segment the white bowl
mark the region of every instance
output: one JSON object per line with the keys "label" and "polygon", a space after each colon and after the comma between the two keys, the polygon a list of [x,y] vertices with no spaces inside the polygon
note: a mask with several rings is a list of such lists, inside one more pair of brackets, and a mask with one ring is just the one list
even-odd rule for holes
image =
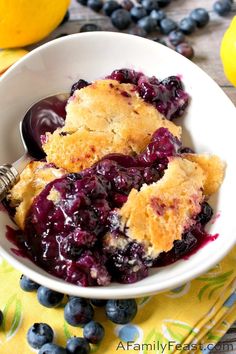
{"label": "white bowl", "polygon": [[17,63],[4,74],[0,80],[0,108],[1,112],[0,127],[0,164],[15,161],[23,152],[18,126],[21,119],[32,104],[44,97],[61,92],[69,91],[72,84],[80,78],[87,80],[92,80],[104,77],[115,69],[124,67],[131,68],[141,71],[148,75],[155,75],[159,78],[177,74],[181,75],[187,91],[192,97],[191,103],[187,113],[182,120],[185,132],[183,140],[185,145],[191,144],[198,152],[208,152],[220,156],[227,164],[226,174],[223,185],[217,195],[211,202],[215,208],[215,213],[220,213],[220,217],[209,228],[212,234],[218,233],[219,237],[213,242],[209,243],[188,259],[179,261],[172,265],[161,268],[152,269],[149,276],[141,281],[131,285],[125,285],[114,283],[105,287],[91,287],[83,288],[66,282],[50,275],[27,259],[12,253],[13,244],[5,238],[6,225],[15,226],[6,213],[0,212],[0,252],[12,265],[23,273],[37,282],[52,289],[68,294],[92,298],[129,298],[152,294],[179,286],[202,273],[214,265],[227,254],[236,241],[235,209],[234,205],[236,198],[235,188],[236,184],[236,111],[234,106],[217,84],[197,66],[174,51],[152,41],[130,35],[104,32],[98,32],[72,35],[52,41],[34,50]]}

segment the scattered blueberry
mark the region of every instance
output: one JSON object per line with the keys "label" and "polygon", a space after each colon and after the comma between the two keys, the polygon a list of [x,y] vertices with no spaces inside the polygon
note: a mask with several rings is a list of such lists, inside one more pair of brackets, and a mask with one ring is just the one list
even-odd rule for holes
{"label": "scattered blueberry", "polygon": [[161,38],[156,38],[152,40],[163,45],[167,46],[167,44],[165,40]]}
{"label": "scattered blueberry", "polygon": [[84,338],[88,340],[89,342],[93,344],[97,344],[102,341],[103,337],[104,337],[105,333],[104,327],[99,323],[94,321],[91,321],[84,326],[83,330],[83,334]]}
{"label": "scattered blueberry", "polygon": [[81,34],[83,32],[101,31],[101,27],[95,24],[91,23],[87,23],[87,24],[82,25],[80,29]]}
{"label": "scattered blueberry", "polygon": [[183,33],[184,32],[178,31],[180,30],[175,30],[171,32],[170,33],[168,37],[171,44],[175,46],[179,44],[180,43],[184,42],[185,38],[185,37]]}
{"label": "scattered blueberry", "polygon": [[191,45],[185,42],[178,44],[175,49],[178,53],[184,56],[189,59],[192,59],[194,55],[194,51]]}
{"label": "scattered blueberry", "polygon": [[24,275],[21,275],[20,280],[20,285],[21,289],[27,292],[32,292],[38,289],[40,285],[35,282]]}
{"label": "scattered blueberry", "polygon": [[88,5],[87,4],[87,1],[89,0],[76,0],[78,3],[84,6]]}
{"label": "scattered blueberry", "polygon": [[89,354],[90,352],[90,346],[87,340],[87,339],[80,337],[71,337],[67,342],[66,349],[68,354]]}
{"label": "scattered blueberry", "polygon": [[229,14],[232,9],[232,2],[229,0],[218,0],[220,1],[216,1],[213,5],[213,9],[217,14],[221,16],[225,16],[225,15]]}
{"label": "scattered blueberry", "polygon": [[75,83],[72,85],[71,89],[70,96],[72,96],[74,92],[78,89],[79,90],[89,85],[90,84],[86,81],[82,79],[79,80]]}
{"label": "scattered blueberry", "polygon": [[142,3],[142,5],[146,10],[149,14],[152,10],[157,10],[159,7],[157,1],[158,0],[142,0],[141,5]]}
{"label": "scattered blueberry", "polygon": [[199,222],[203,225],[207,224],[211,219],[213,215],[213,210],[211,206],[206,202],[205,201],[202,205],[202,208],[200,213],[197,218]]}
{"label": "scattered blueberry", "polygon": [[91,304],[94,306],[98,307],[102,307],[106,305],[107,301],[108,300],[98,299],[91,299]]}
{"label": "scattered blueberry", "polygon": [[141,27],[135,26],[130,29],[130,34],[131,34],[142,37],[146,37],[146,32]]}
{"label": "scattered blueberry", "polygon": [[151,14],[150,12],[150,17],[156,20],[156,21],[159,26],[161,19],[162,21],[165,17],[166,19],[166,13],[164,11],[160,10],[152,10]]}
{"label": "scattered blueberry", "polygon": [[106,1],[103,6],[103,10],[104,12],[107,16],[111,16],[112,13],[116,10],[121,8],[120,4],[117,1],[113,0],[108,0],[110,1]]}
{"label": "scattered blueberry", "polygon": [[64,309],[64,315],[65,319],[70,325],[75,326],[82,326],[89,322],[93,319],[94,313],[93,307],[88,303],[87,304],[81,303],[80,299],[74,298],[73,299],[69,301],[66,305]]}
{"label": "scattered blueberry", "polygon": [[0,309],[0,327],[2,325],[3,321],[3,313]]}
{"label": "scattered blueberry", "polygon": [[58,292],[52,290],[48,288],[41,286],[40,286],[37,291],[37,297],[40,304],[46,307],[51,308],[57,307],[61,302],[64,296],[64,295]]}
{"label": "scattered blueberry", "polygon": [[138,26],[142,28],[146,33],[150,33],[154,31],[155,31],[155,30],[157,26],[157,24],[156,20],[155,20],[149,16],[146,16],[142,18],[138,21]]}
{"label": "scattered blueberry", "polygon": [[54,334],[52,328],[48,325],[44,323],[34,323],[32,327],[30,327],[27,333],[27,340],[30,346],[35,349],[40,349],[43,345],[47,343],[51,343],[53,340]]}
{"label": "scattered blueberry", "polygon": [[74,296],[69,296],[69,301],[70,301],[75,298],[79,301],[80,301],[81,304],[85,306],[87,306],[87,305],[89,302],[89,300],[85,298]]}
{"label": "scattered blueberry", "polygon": [[69,34],[67,33],[62,33],[58,35],[54,38],[58,39],[56,38],[61,38],[66,36]]}
{"label": "scattered blueberry", "polygon": [[42,346],[38,354],[68,354],[68,352],[63,348],[52,343],[48,343]]}
{"label": "scattered blueberry", "polygon": [[130,13],[131,17],[135,23],[136,22],[140,20],[140,19],[146,16],[147,16],[147,12],[145,8],[142,6],[135,6],[131,9]]}
{"label": "scattered blueberry", "polygon": [[127,299],[125,300],[108,300],[105,310],[107,315],[108,319],[117,324],[126,324],[134,319],[135,316],[137,312],[137,305],[135,300],[133,299]]}
{"label": "scattered blueberry", "polygon": [[180,21],[179,26],[180,30],[185,34],[187,35],[191,34],[195,31],[196,27],[196,23],[192,18],[188,17],[187,17],[185,18],[184,18]]}
{"label": "scattered blueberry", "polygon": [[158,2],[159,7],[164,7],[168,6],[171,2],[171,0],[157,0]]}
{"label": "scattered blueberry", "polygon": [[125,10],[130,11],[132,7],[133,8],[134,7],[134,3],[130,0],[122,0],[121,3],[121,5]]}
{"label": "scattered blueberry", "polygon": [[162,33],[167,35],[172,31],[178,28],[177,23],[173,20],[168,18],[164,18],[164,19],[160,21],[160,28]]}
{"label": "scattered blueberry", "polygon": [[190,13],[190,17],[195,21],[198,28],[201,28],[207,25],[210,19],[208,11],[203,8],[196,8]]}
{"label": "scattered blueberry", "polygon": [[101,0],[88,0],[88,4],[87,2],[88,7],[97,12],[98,12],[102,9],[103,5],[103,1]]}
{"label": "scattered blueberry", "polygon": [[60,26],[69,21],[70,15],[69,11],[67,11],[64,17],[59,25]]}
{"label": "scattered blueberry", "polygon": [[123,9],[118,9],[114,11],[111,16],[111,21],[114,27],[115,27],[120,30],[123,30],[128,28],[131,23],[131,16],[129,12],[127,10]]}

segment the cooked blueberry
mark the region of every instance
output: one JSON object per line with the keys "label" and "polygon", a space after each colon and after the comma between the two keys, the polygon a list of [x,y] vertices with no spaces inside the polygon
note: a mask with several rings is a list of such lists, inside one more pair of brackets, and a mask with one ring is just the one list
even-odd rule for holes
{"label": "cooked blueberry", "polygon": [[183,42],[183,43],[178,44],[175,49],[178,53],[184,56],[189,59],[192,59],[194,55],[194,51],[191,45],[187,43]]}
{"label": "cooked blueberry", "polygon": [[27,340],[30,346],[35,349],[40,349],[43,345],[47,343],[51,343],[53,340],[54,334],[52,328],[48,325],[44,323],[33,323],[35,324],[31,327],[30,328],[27,333]]}
{"label": "cooked blueberry", "polygon": [[218,14],[221,16],[224,16],[230,13],[232,9],[232,2],[229,0],[218,0],[220,1],[216,1],[213,5],[213,10]]}
{"label": "cooked blueberry", "polygon": [[161,38],[156,38],[152,40],[163,45],[167,46],[167,44],[165,40]]}
{"label": "cooked blueberry", "polygon": [[74,298],[73,299],[69,301],[66,305],[64,309],[64,315],[65,319],[70,325],[75,326],[82,326],[89,322],[93,319],[94,313],[93,307],[88,303],[88,304],[81,303],[80,299]]}
{"label": "cooked blueberry", "polygon": [[114,11],[111,16],[111,21],[114,27],[115,27],[120,30],[124,30],[124,29],[128,28],[131,23],[131,16],[129,12],[127,10],[123,9],[118,9]]}
{"label": "cooked blueberry", "polygon": [[87,340],[87,339],[80,337],[71,337],[67,342],[66,349],[68,354],[89,354],[90,352],[90,346]]}
{"label": "cooked blueberry", "polygon": [[175,90],[173,91],[179,90],[183,90],[183,86],[181,81],[179,77],[175,76],[170,76],[166,78],[161,81],[161,85],[162,84],[170,90]]}
{"label": "cooked blueberry", "polygon": [[131,17],[133,20],[133,21],[137,22],[138,21],[142,18],[146,16],[147,16],[147,12],[145,8],[142,6],[135,6],[131,9],[130,13]]}
{"label": "cooked blueberry", "polygon": [[107,301],[108,300],[98,299],[91,299],[91,302],[93,306],[98,307],[104,307],[106,305]]}
{"label": "cooked blueberry", "polygon": [[84,6],[88,5],[87,4],[87,1],[89,0],[76,0],[78,3]]}
{"label": "cooked blueberry", "polygon": [[146,10],[149,14],[152,10],[157,10],[159,8],[158,5],[157,0],[142,0],[141,5],[142,3],[142,5]]}
{"label": "cooked blueberry", "polygon": [[177,23],[173,20],[168,18],[164,18],[164,19],[160,21],[160,28],[162,33],[168,35],[169,33],[177,28]]}
{"label": "cooked blueberry", "polygon": [[80,29],[81,34],[82,32],[86,32],[101,31],[101,27],[95,24],[91,23],[87,23],[87,24],[82,25]]}
{"label": "cooked blueberry", "polygon": [[102,9],[103,5],[103,1],[101,0],[88,0],[88,4],[87,2],[88,7],[97,12],[98,12]]}
{"label": "cooked blueberry", "polygon": [[27,292],[32,292],[38,289],[40,285],[35,282],[24,275],[21,275],[20,281],[20,285],[21,289]]}
{"label": "cooked blueberry", "polygon": [[161,19],[162,21],[165,17],[166,19],[166,13],[164,11],[160,10],[152,10],[150,14],[150,17],[156,20],[156,21],[159,26]]}
{"label": "cooked blueberry", "polygon": [[104,337],[105,333],[104,327],[99,323],[94,321],[91,321],[84,326],[83,330],[83,334],[84,338],[88,340],[89,342],[93,344],[97,344],[102,341],[103,337]]}
{"label": "cooked blueberry", "polygon": [[125,10],[130,11],[133,6],[134,8],[134,3],[130,0],[122,0],[121,3],[121,5]]}
{"label": "cooked blueberry", "polygon": [[201,211],[199,215],[197,216],[197,220],[203,225],[207,224],[211,219],[213,215],[213,210],[211,206],[206,202],[205,201],[202,205]]}
{"label": "cooked blueberry", "polygon": [[104,13],[108,16],[112,16],[110,15],[116,10],[121,8],[121,6],[117,1],[113,0],[109,0],[109,1],[104,2],[103,9]]}
{"label": "cooked blueberry", "polygon": [[72,96],[74,92],[78,89],[79,90],[89,85],[90,84],[86,81],[82,79],[79,80],[75,83],[72,85],[71,89],[70,96]]}
{"label": "cooked blueberry", "polygon": [[126,324],[131,321],[133,320],[136,315],[137,311],[137,305],[135,300],[133,299],[127,299],[125,300],[108,300],[105,310],[106,310],[106,315],[108,319],[117,324]]}
{"label": "cooked blueberry", "polygon": [[67,11],[63,19],[59,25],[60,26],[67,22],[69,20],[70,16],[70,15],[69,11]]}
{"label": "cooked blueberry", "polygon": [[68,352],[64,348],[52,343],[48,343],[42,346],[38,354],[68,354]]}
{"label": "cooked blueberry", "polygon": [[194,150],[189,147],[181,147],[178,152],[182,154],[187,153],[193,154],[194,152]]}
{"label": "cooked blueberry", "polygon": [[192,18],[188,17],[187,17],[185,18],[184,18],[180,21],[179,26],[180,29],[183,33],[188,35],[193,33],[195,31],[196,27],[196,23]]}
{"label": "cooked blueberry", "polygon": [[0,309],[0,327],[2,325],[3,321],[3,313]]}
{"label": "cooked blueberry", "polygon": [[150,33],[154,31],[155,31],[157,25],[156,20],[155,20],[149,16],[146,16],[142,18],[138,21],[138,26],[144,30],[145,30],[146,33]]}
{"label": "cooked blueberry", "polygon": [[168,6],[171,2],[173,0],[157,0],[158,2],[159,7],[164,7]]}
{"label": "cooked blueberry", "polygon": [[46,307],[51,308],[57,307],[61,302],[64,296],[64,295],[58,292],[52,290],[48,288],[41,286],[40,286],[37,291],[37,297],[40,304]]}
{"label": "cooked blueberry", "polygon": [[170,33],[168,37],[171,44],[175,46],[183,42],[184,42],[185,38],[184,34],[182,34],[184,33],[178,30],[175,30],[171,32]]}
{"label": "cooked blueberry", "polygon": [[207,25],[210,19],[209,14],[207,10],[203,8],[196,8],[190,13],[190,17],[196,22],[197,27],[201,28]]}

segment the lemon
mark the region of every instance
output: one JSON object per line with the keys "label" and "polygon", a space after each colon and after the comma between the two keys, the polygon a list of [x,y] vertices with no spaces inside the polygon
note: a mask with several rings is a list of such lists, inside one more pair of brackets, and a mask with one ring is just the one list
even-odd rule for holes
{"label": "lemon", "polygon": [[71,0],[0,0],[0,48],[9,48],[25,46],[39,41],[45,37],[59,25],[63,18]]}
{"label": "lemon", "polygon": [[225,33],[221,44],[221,57],[224,68],[224,71],[226,76],[231,83],[235,86],[236,86],[236,16],[235,16],[230,25],[228,29]]}
{"label": "lemon", "polygon": [[23,49],[6,49],[0,51],[0,75],[3,73],[12,65],[22,57],[28,53],[29,52]]}

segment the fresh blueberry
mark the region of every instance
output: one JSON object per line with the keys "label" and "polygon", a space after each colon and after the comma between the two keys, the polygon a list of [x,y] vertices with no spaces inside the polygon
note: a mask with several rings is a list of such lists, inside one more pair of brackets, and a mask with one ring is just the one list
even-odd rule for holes
{"label": "fresh blueberry", "polygon": [[190,17],[195,21],[198,28],[201,28],[207,25],[210,19],[208,11],[203,8],[196,8],[190,13]]}
{"label": "fresh blueberry", "polygon": [[155,31],[156,27],[157,27],[157,23],[156,20],[155,20],[149,16],[146,16],[144,17],[138,21],[138,26],[142,28],[146,33],[150,33],[154,31]]}
{"label": "fresh blueberry", "polygon": [[173,20],[168,18],[164,18],[164,19],[160,21],[160,28],[162,33],[167,35],[172,31],[178,28],[177,23]]}
{"label": "fresh blueberry", "polygon": [[88,86],[89,84],[88,82],[82,79],[79,80],[72,85],[70,95],[71,97],[75,91],[78,90],[82,89],[83,88]]}
{"label": "fresh blueberry", "polygon": [[156,38],[152,40],[163,45],[167,46],[167,44],[165,40],[161,38]]}
{"label": "fresh blueberry", "polygon": [[90,346],[87,340],[87,339],[80,337],[70,337],[72,338],[68,339],[66,347],[67,351],[68,354],[86,354],[90,353]]}
{"label": "fresh blueberry", "polygon": [[135,23],[136,22],[140,20],[140,19],[146,16],[147,16],[147,12],[145,8],[142,6],[135,6],[131,9],[130,13],[131,17]]}
{"label": "fresh blueberry", "polygon": [[38,354],[68,354],[68,352],[63,348],[52,343],[48,343],[42,346]]}
{"label": "fresh blueberry", "polygon": [[158,2],[159,7],[164,7],[168,6],[171,2],[173,0],[157,0]]}
{"label": "fresh blueberry", "polygon": [[66,305],[64,309],[64,315],[65,319],[70,325],[75,326],[82,326],[89,322],[93,319],[94,313],[93,307],[88,303],[87,304],[81,303],[80,299],[74,298],[73,299],[69,301]]}
{"label": "fresh blueberry", "polygon": [[108,300],[105,310],[107,315],[108,319],[117,324],[126,324],[131,321],[133,320],[136,315],[137,311],[137,305],[135,300],[133,299],[128,299],[124,300]]}
{"label": "fresh blueberry", "polygon": [[35,282],[24,275],[21,275],[20,280],[20,285],[21,289],[27,292],[32,292],[38,289],[40,285]]}
{"label": "fresh blueberry", "polygon": [[185,34],[187,35],[191,34],[195,31],[196,27],[196,23],[192,18],[188,17],[187,17],[185,18],[184,18],[180,21],[179,26],[180,30]]}
{"label": "fresh blueberry", "polygon": [[216,1],[213,5],[213,9],[217,14],[221,16],[225,16],[225,15],[229,14],[232,9],[232,2],[229,0],[218,0],[220,1]]}
{"label": "fresh blueberry", "polygon": [[27,333],[27,340],[30,346],[35,349],[40,349],[43,345],[47,343],[51,343],[53,340],[54,334],[52,328],[48,325],[44,323],[33,323],[35,324],[31,327],[29,329]]}
{"label": "fresh blueberry", "polygon": [[81,304],[85,306],[87,306],[87,305],[89,302],[89,300],[85,298],[74,296],[70,295],[72,296],[69,296],[69,301],[70,301],[75,298],[76,298],[78,302],[79,300]]}
{"label": "fresh blueberry", "polygon": [[59,25],[60,26],[69,21],[70,15],[69,11],[67,11],[64,17]]}
{"label": "fresh blueberry", "polygon": [[88,340],[89,342],[93,344],[97,344],[102,341],[103,337],[104,337],[105,333],[104,327],[99,323],[94,321],[91,321],[84,326],[83,330],[83,334],[84,338]]}
{"label": "fresh blueberry", "polygon": [[159,8],[158,5],[157,0],[142,0],[141,5],[142,3],[142,5],[146,10],[149,14],[152,10],[157,10]]}
{"label": "fresh blueberry", "polygon": [[68,33],[62,33],[58,35],[54,38],[60,38],[64,37],[68,35]]}
{"label": "fresh blueberry", "polygon": [[84,6],[88,5],[87,4],[87,1],[89,0],[76,0],[78,3]]}
{"label": "fresh blueberry", "polygon": [[98,307],[102,307],[106,305],[107,301],[108,300],[98,299],[91,299],[91,304],[94,306]]}
{"label": "fresh blueberry", "polygon": [[175,46],[179,44],[180,43],[184,42],[185,38],[185,37],[183,33],[184,32],[178,31],[180,30],[175,30],[171,32],[170,33],[168,37],[171,44]]}
{"label": "fresh blueberry", "polygon": [[40,286],[37,291],[37,297],[40,304],[46,307],[51,308],[57,307],[61,302],[64,296],[64,295],[58,292],[52,290],[48,288],[41,286]]}
{"label": "fresh blueberry", "polygon": [[81,34],[82,32],[86,32],[101,31],[101,27],[95,24],[91,23],[87,23],[83,25],[82,25],[80,29]]}
{"label": "fresh blueberry", "polygon": [[110,0],[105,2],[104,1],[103,10],[104,12],[107,16],[111,16],[114,11],[121,8],[120,4],[116,1],[114,0]]}
{"label": "fresh blueberry", "polygon": [[159,26],[161,19],[162,21],[165,17],[166,19],[166,13],[164,11],[160,10],[152,10],[151,14],[150,12],[150,17],[156,20],[156,21]]}
{"label": "fresh blueberry", "polygon": [[120,30],[123,30],[128,28],[131,23],[131,16],[129,12],[127,10],[123,9],[118,9],[114,11],[111,16],[111,21],[114,27],[115,27]]}
{"label": "fresh blueberry", "polygon": [[130,0],[122,0],[121,3],[122,8],[123,8],[128,11],[129,11],[134,7],[134,3]]}
{"label": "fresh blueberry", "polygon": [[2,325],[3,321],[3,313],[0,309],[0,327]]}
{"label": "fresh blueberry", "polygon": [[194,51],[192,47],[189,43],[184,42],[179,44],[178,44],[175,49],[178,53],[184,56],[189,59],[192,59],[194,55]]}
{"label": "fresh blueberry", "polygon": [[207,224],[211,219],[213,215],[213,210],[211,206],[206,202],[205,201],[202,205],[202,208],[200,213],[197,218],[198,221],[203,225]]}
{"label": "fresh blueberry", "polygon": [[87,2],[88,7],[97,12],[98,12],[102,9],[103,5],[103,1],[101,0],[88,0],[88,4]]}

